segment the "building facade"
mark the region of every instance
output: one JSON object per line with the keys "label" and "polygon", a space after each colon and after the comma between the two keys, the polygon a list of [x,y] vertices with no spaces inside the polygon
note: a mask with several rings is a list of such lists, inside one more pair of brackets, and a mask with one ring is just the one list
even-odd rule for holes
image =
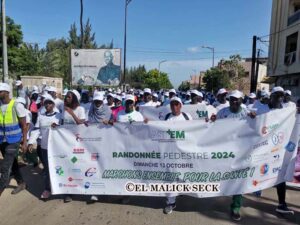
{"label": "building facade", "polygon": [[295,100],[300,98],[300,0],[273,0],[271,23],[269,41],[270,39],[268,68],[268,76],[275,78],[276,85],[279,85],[286,89],[292,90],[293,98]]}

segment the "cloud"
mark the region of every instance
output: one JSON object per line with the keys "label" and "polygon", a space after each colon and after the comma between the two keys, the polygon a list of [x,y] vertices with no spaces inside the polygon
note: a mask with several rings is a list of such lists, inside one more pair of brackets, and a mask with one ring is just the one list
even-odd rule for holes
{"label": "cloud", "polygon": [[186,51],[189,53],[196,53],[200,52],[200,47],[195,46],[193,47],[188,47]]}

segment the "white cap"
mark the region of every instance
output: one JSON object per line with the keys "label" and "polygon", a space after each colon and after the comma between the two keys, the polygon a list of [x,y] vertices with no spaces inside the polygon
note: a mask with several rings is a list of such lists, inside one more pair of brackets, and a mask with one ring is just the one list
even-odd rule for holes
{"label": "white cap", "polygon": [[256,98],[256,94],[254,93],[250,93],[249,98]]}
{"label": "white cap", "polygon": [[157,93],[153,93],[152,96],[158,98],[158,97]]}
{"label": "white cap", "polygon": [[243,93],[238,90],[236,90],[232,91],[229,95],[229,97],[242,98],[243,98]]}
{"label": "white cap", "polygon": [[290,96],[292,95],[291,91],[289,90],[285,90],[284,93]]}
{"label": "white cap", "polygon": [[11,90],[10,86],[6,83],[0,83],[0,91],[4,91],[11,92]]}
{"label": "white cap", "polygon": [[182,102],[180,98],[178,97],[173,97],[172,99],[171,97],[170,104],[172,101],[176,101],[180,103],[181,103],[182,106]]}
{"label": "white cap", "polygon": [[37,91],[38,93],[39,89],[36,85],[35,85],[32,86],[32,91]]}
{"label": "white cap", "polygon": [[50,101],[54,103],[55,103],[55,102],[52,96],[50,95],[49,95],[44,99],[44,103],[46,101]]}
{"label": "white cap", "polygon": [[50,87],[48,86],[47,85],[44,89],[44,91],[48,91]]}
{"label": "white cap", "polygon": [[164,96],[169,96],[169,92],[164,92]]}
{"label": "white cap", "polygon": [[175,89],[171,89],[170,88],[169,93],[173,93],[176,94],[176,90]]}
{"label": "white cap", "polygon": [[126,95],[125,100],[125,102],[129,100],[133,101],[134,103],[135,101],[135,99],[133,95]]}
{"label": "white cap", "polygon": [[121,94],[121,90],[119,88],[116,92],[117,94]]}
{"label": "white cap", "polygon": [[203,94],[197,90],[193,90],[189,93],[194,94],[203,98]]}
{"label": "white cap", "polygon": [[270,95],[270,93],[268,91],[264,90],[262,91],[261,92],[261,96],[263,97],[267,97],[267,99]]}
{"label": "white cap", "polygon": [[144,90],[144,94],[145,93],[151,94],[152,93],[150,88],[145,88]]}
{"label": "white cap", "polygon": [[191,92],[189,91],[187,91],[186,95],[190,96],[191,94]]}
{"label": "white cap", "polygon": [[102,92],[95,92],[93,96],[93,101],[97,100],[102,101],[104,100],[104,96]]}
{"label": "white cap", "polygon": [[26,100],[22,97],[18,97],[17,99],[16,97],[16,102],[26,105]]}
{"label": "white cap", "polygon": [[116,99],[120,101],[122,101],[122,96],[118,95],[116,95],[115,94],[114,99]]}
{"label": "white cap", "polygon": [[278,86],[277,86],[273,88],[271,92],[271,94],[275,93],[276,92],[280,92],[284,93],[284,89],[282,87]]}
{"label": "white cap", "polygon": [[20,86],[22,83],[22,81],[20,80],[16,80],[15,84],[16,86]]}
{"label": "white cap", "polygon": [[31,93],[31,95],[35,94],[39,94],[39,92],[35,90],[34,89]]}
{"label": "white cap", "polygon": [[135,90],[131,89],[128,91],[132,92]]}
{"label": "white cap", "polygon": [[115,95],[111,93],[108,93],[107,96],[107,98],[110,96],[114,98]]}
{"label": "white cap", "polygon": [[80,98],[80,93],[76,90],[74,89],[69,92],[72,92],[77,98],[78,102],[80,102],[81,96]]}
{"label": "white cap", "polygon": [[50,92],[55,92],[56,94],[57,90],[55,87],[51,86],[46,90]]}
{"label": "white cap", "polygon": [[217,96],[223,94],[228,93],[226,89],[224,88],[222,88],[218,90],[217,95]]}
{"label": "white cap", "polygon": [[47,93],[44,93],[40,96],[45,99],[48,98],[53,97],[51,95]]}
{"label": "white cap", "polygon": [[140,90],[139,95],[144,95],[144,93],[145,92],[141,91]]}
{"label": "white cap", "polygon": [[110,88],[107,90],[110,92],[112,92],[112,89]]}

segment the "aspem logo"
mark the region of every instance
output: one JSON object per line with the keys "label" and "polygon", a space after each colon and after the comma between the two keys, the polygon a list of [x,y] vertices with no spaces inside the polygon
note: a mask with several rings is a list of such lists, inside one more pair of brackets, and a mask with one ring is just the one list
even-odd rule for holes
{"label": "aspem logo", "polygon": [[64,175],[64,172],[62,167],[61,166],[57,166],[55,167],[56,173],[57,175],[62,176]]}
{"label": "aspem logo", "polygon": [[286,148],[285,146],[286,151],[290,152],[294,152],[296,148],[296,144],[290,141],[286,146]]}
{"label": "aspem logo", "polygon": [[78,178],[68,177],[68,181],[70,182],[75,181],[82,181],[84,179]]}
{"label": "aspem logo", "polygon": [[73,148],[73,154],[82,154],[86,151],[85,150],[84,148]]}
{"label": "aspem logo", "polygon": [[197,110],[196,113],[198,116],[198,118],[208,118],[208,111],[203,111]]}
{"label": "aspem logo", "polygon": [[93,176],[97,173],[97,169],[93,167],[92,167],[88,169],[87,169],[85,173],[86,178],[87,177],[91,177]]}
{"label": "aspem logo", "polygon": [[265,163],[266,164],[261,165],[260,168],[260,174],[262,175],[266,175],[269,171],[269,165]]}
{"label": "aspem logo", "polygon": [[91,153],[91,161],[98,161],[100,157],[100,154],[98,153]]}
{"label": "aspem logo", "polygon": [[265,135],[278,128],[280,125],[279,123],[275,123],[277,124],[272,124],[268,126],[263,126],[261,130],[261,132],[264,136]]}
{"label": "aspem logo", "polygon": [[170,130],[166,131],[170,138],[171,139],[178,139],[176,140],[181,139],[185,139],[185,131],[173,131],[169,129]]}
{"label": "aspem logo", "polygon": [[74,133],[76,141],[79,142],[100,142],[102,141],[102,137],[92,137],[94,138],[88,137],[82,137],[81,134],[77,134],[79,133],[75,134]]}

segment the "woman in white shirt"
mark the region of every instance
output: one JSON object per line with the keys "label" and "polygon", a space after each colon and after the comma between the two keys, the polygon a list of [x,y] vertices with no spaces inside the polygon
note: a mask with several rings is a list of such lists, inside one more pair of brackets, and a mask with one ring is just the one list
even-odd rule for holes
{"label": "woman in white shirt", "polygon": [[86,120],[86,117],[84,108],[81,106],[80,105],[80,95],[78,91],[76,90],[71,90],[70,92],[69,90],[65,98],[65,102],[63,119],[63,123],[66,124],[75,124],[79,125],[80,124],[84,124]]}

